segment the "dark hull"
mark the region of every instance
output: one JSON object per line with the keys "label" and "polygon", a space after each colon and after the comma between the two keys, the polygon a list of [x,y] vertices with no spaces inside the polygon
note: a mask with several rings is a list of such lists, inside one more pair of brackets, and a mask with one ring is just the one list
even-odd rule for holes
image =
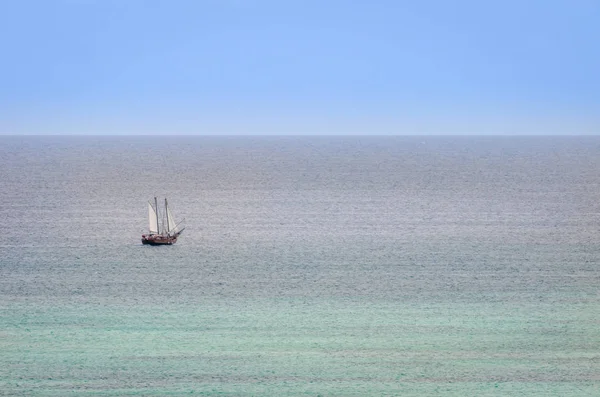
{"label": "dark hull", "polygon": [[149,245],[171,245],[176,243],[177,239],[177,237],[170,237],[158,235],[142,235],[142,244]]}

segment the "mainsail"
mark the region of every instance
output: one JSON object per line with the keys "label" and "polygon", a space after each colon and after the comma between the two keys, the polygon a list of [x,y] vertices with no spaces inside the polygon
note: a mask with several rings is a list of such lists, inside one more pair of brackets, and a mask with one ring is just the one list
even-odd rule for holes
{"label": "mainsail", "polygon": [[151,234],[154,233],[158,234],[159,230],[158,229],[158,217],[157,213],[155,209],[149,201],[148,205],[149,225],[149,231]]}

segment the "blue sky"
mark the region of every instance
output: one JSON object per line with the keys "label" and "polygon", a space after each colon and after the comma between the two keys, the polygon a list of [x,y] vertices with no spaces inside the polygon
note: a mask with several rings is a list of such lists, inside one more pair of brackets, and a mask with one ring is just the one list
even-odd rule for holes
{"label": "blue sky", "polygon": [[596,0],[449,1],[229,0],[0,0],[0,134],[599,134],[600,127],[600,2]]}

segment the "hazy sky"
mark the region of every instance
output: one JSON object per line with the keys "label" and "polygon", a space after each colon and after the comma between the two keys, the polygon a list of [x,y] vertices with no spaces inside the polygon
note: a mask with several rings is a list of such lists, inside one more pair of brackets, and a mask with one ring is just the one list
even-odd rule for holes
{"label": "hazy sky", "polygon": [[0,0],[0,134],[478,134],[600,134],[600,0],[454,0],[367,0]]}

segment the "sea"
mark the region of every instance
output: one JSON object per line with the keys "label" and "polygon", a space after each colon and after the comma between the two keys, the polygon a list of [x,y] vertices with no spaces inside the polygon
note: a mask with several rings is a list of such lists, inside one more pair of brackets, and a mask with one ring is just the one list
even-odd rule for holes
{"label": "sea", "polygon": [[[0,396],[543,396],[600,396],[600,136],[0,136]],[[185,219],[185,231],[173,246],[143,246],[140,237],[148,229],[148,200],[167,198],[177,221]]]}

